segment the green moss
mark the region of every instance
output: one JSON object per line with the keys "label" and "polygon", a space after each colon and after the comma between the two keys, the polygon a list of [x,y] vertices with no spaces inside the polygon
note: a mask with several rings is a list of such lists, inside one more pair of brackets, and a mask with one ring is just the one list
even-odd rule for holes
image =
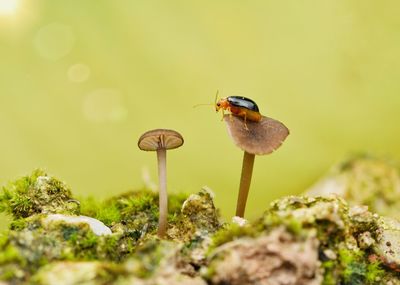
{"label": "green moss", "polygon": [[248,225],[242,226],[233,223],[231,224],[224,225],[224,227],[217,231],[212,237],[212,243],[209,249],[209,251],[211,251],[217,247],[234,240],[244,236],[251,237],[255,237],[260,234],[254,228],[254,227]]}
{"label": "green moss", "polygon": [[8,233],[0,236],[0,279],[9,280],[14,283],[30,280],[31,276],[47,264],[75,264],[79,261],[88,265],[89,272],[96,269],[94,283],[113,280],[118,276],[130,275],[139,278],[153,278],[166,261],[174,260],[187,274],[195,276],[201,270],[213,272],[213,266],[207,263],[207,253],[218,250],[223,244],[242,238],[256,238],[282,226],[297,239],[315,232],[318,239],[321,263],[324,273],[323,285],[376,284],[391,270],[368,260],[368,254],[374,250],[373,246],[365,247],[367,252],[359,250],[358,237],[364,233],[368,233],[372,240],[376,240],[378,225],[372,213],[351,214],[346,202],[339,198],[286,197],[275,201],[258,221],[241,226],[235,224],[221,225],[217,211],[214,206],[211,193],[205,189],[187,198],[185,194],[169,195],[168,232],[168,241],[160,241],[156,236],[158,221],[158,193],[145,190],[133,191],[114,197],[103,202],[97,202],[94,198],[84,200],[80,206],[80,213],[100,220],[112,229],[113,234],[105,236],[96,236],[87,224],[69,224],[65,222],[43,222],[48,213],[78,213],[77,205],[68,188],[60,181],[47,175],[42,171],[35,171],[32,175],[21,178],[5,187],[0,195],[0,210],[14,215]]}
{"label": "green moss", "polygon": [[24,229],[27,225],[28,224],[26,219],[22,218],[18,219],[11,221],[10,225],[10,229],[13,230],[18,230],[16,231]]}
{"label": "green moss", "polygon": [[289,219],[286,225],[288,231],[293,234],[296,235],[300,235],[302,231],[303,227],[302,223],[295,219]]}
{"label": "green moss", "polygon": [[132,195],[122,197],[116,201],[117,204],[122,216],[133,215],[137,215],[141,212],[147,212],[153,215],[153,216],[157,214],[157,205],[155,201],[156,197],[153,193],[149,192],[142,192],[140,193],[135,193]]}
{"label": "green moss", "polygon": [[332,260],[327,261],[323,262],[321,267],[324,269],[324,278],[322,284],[323,285],[333,285],[337,284],[337,280],[336,275],[334,272],[336,266],[336,262]]}
{"label": "green moss", "polygon": [[380,281],[384,275],[385,274],[385,270],[384,270],[379,262],[372,262],[368,264],[367,265],[367,266],[365,274],[365,279],[368,283],[373,284]]}
{"label": "green moss", "polygon": [[9,241],[9,232],[7,231],[0,233],[0,248],[3,248]]}
{"label": "green moss", "polygon": [[345,248],[338,249],[338,255],[336,260],[330,260],[322,263],[322,268],[324,268],[324,280],[323,285],[339,284],[350,285],[366,285],[381,284],[380,282],[385,274],[385,270],[381,266],[380,262],[370,262],[366,257],[366,253],[360,250],[354,249],[350,250]]}
{"label": "green moss", "polygon": [[272,203],[272,207],[265,213],[263,218],[259,222],[265,230],[284,225],[286,229],[297,235],[301,235],[304,230],[311,229],[316,230],[321,252],[328,250],[338,257],[332,260],[323,256],[322,265],[324,272],[324,285],[343,284],[343,285],[372,284],[378,284],[382,277],[384,270],[379,263],[370,262],[367,257],[367,252],[360,250],[357,246],[356,240],[359,235],[365,232],[371,233],[374,236],[378,228],[377,218],[371,213],[360,208],[354,208],[351,213],[345,201],[340,198],[326,198],[318,197],[314,198],[304,197],[287,197]]}
{"label": "green moss", "polygon": [[[117,233],[115,238],[105,237],[100,240],[101,247],[105,250],[96,254],[111,257],[115,260],[120,261],[131,254],[138,243],[156,234],[158,223],[158,193],[146,190],[139,190],[126,193],[115,197],[101,203],[97,203],[94,199],[85,199],[81,206],[81,213],[85,215],[97,218],[112,228],[113,232]],[[181,207],[186,195],[181,194],[177,195],[169,195],[169,224],[171,228],[177,222]]]}
{"label": "green moss", "polygon": [[25,218],[35,214],[44,213],[72,213],[77,210],[73,207],[71,209],[70,201],[73,200],[70,189],[62,182],[52,177],[50,177],[42,170],[35,170],[31,175],[20,178],[4,187],[0,196],[0,211],[10,214],[16,219]]}
{"label": "green moss", "polygon": [[[159,211],[158,198],[158,193],[144,189],[137,191],[133,191],[125,193],[107,200],[101,203],[97,202],[93,198],[85,199],[81,205],[81,214],[93,217],[100,220],[108,226],[112,228],[113,232],[119,233],[123,242],[123,247],[129,251],[134,247],[136,242],[148,235],[153,235],[157,232]],[[182,222],[182,215],[181,211],[182,205],[186,198],[186,194],[169,194],[168,220],[169,228],[175,227]]]}
{"label": "green moss", "polygon": [[102,205],[102,206],[96,214],[95,218],[103,222],[106,226],[111,226],[121,220],[121,215],[119,210],[114,203],[108,206]]}
{"label": "green moss", "polygon": [[[0,236],[0,278],[16,281],[28,278],[40,268],[49,263],[65,260],[72,261],[89,261],[96,260],[120,262],[125,259],[135,249],[120,235],[96,236],[86,223],[78,224],[69,224],[63,221],[51,222],[47,222],[43,219],[47,216],[42,214],[25,219],[26,225],[23,229],[13,230],[9,231],[7,235]],[[7,272],[11,272],[12,269],[20,274],[13,277],[8,276]]]}
{"label": "green moss", "polygon": [[167,258],[176,252],[178,248],[176,244],[166,241],[162,241],[156,238],[148,240],[137,248],[132,258],[129,262],[134,274],[139,277],[144,279],[148,278],[153,275],[159,266],[161,260]]}
{"label": "green moss", "polygon": [[219,216],[218,212],[215,208],[212,197],[212,193],[207,189],[202,189],[199,193],[190,195],[184,202],[179,212],[174,219],[174,224],[170,224],[167,234],[170,239],[186,242],[190,242],[198,234],[203,235],[207,235],[216,231],[220,228]]}
{"label": "green moss", "polygon": [[168,200],[169,217],[176,216],[181,210],[183,202],[188,198],[188,195],[185,193],[174,193],[171,195],[169,195]]}
{"label": "green moss", "polygon": [[18,274],[23,275],[21,268],[25,268],[29,265],[27,261],[16,246],[12,243],[12,239],[10,239],[9,235],[2,235],[0,238],[0,280],[14,280]]}
{"label": "green moss", "polygon": [[16,276],[15,269],[11,267],[10,268],[6,268],[5,270],[0,273],[0,279],[3,280],[8,281],[14,279]]}
{"label": "green moss", "polygon": [[3,249],[0,253],[0,264],[3,264],[11,262],[22,262],[23,260],[23,259],[20,254],[16,247],[10,244],[7,245],[7,246],[3,248]]}
{"label": "green moss", "polygon": [[362,253],[355,251],[351,251],[346,249],[342,249],[338,251],[339,255],[339,261],[342,268],[342,274],[343,284],[349,284],[360,285],[365,284],[364,275],[366,271],[365,264],[361,261]]}
{"label": "green moss", "polygon": [[[66,240],[74,241],[78,238],[78,234],[83,228],[83,226],[81,227],[77,225],[75,225],[65,224],[64,222],[60,222],[58,223],[60,226],[58,228],[63,239]],[[55,227],[53,224],[53,228]]]}
{"label": "green moss", "polygon": [[34,206],[33,201],[29,200],[28,191],[35,183],[38,177],[47,175],[43,170],[38,169],[33,171],[31,175],[22,177],[10,183],[2,189],[2,193],[0,195],[0,211],[15,215],[17,218],[22,217],[28,217],[31,210]]}
{"label": "green moss", "polygon": [[120,210],[117,206],[115,202],[97,202],[94,198],[90,197],[92,198],[82,199],[80,213],[83,215],[89,216],[97,219],[103,222],[105,225],[110,226],[121,221],[121,215]]}
{"label": "green moss", "polygon": [[123,251],[119,250],[119,246],[123,241],[121,235],[114,235],[98,236],[93,233],[87,224],[73,225],[61,222],[58,227],[62,238],[66,243],[66,248],[69,250],[63,250],[59,257],[56,259],[73,261],[76,260],[83,260],[87,261],[92,260],[105,260],[119,262],[125,259],[129,253],[133,250],[133,247],[125,246]]}
{"label": "green moss", "polygon": [[[158,204],[158,193],[143,189],[143,190],[128,192],[110,199],[101,203],[97,202],[92,198],[86,199],[81,203],[81,214],[93,217],[101,221],[108,226],[114,226],[118,224],[124,228],[129,227],[129,234],[135,236],[141,236],[144,226],[146,225],[146,232],[155,232],[158,224],[159,207]],[[170,194],[168,199],[169,207],[168,219],[170,223],[175,223],[180,212],[183,203],[186,198],[186,194]],[[126,233],[128,234],[128,230],[126,229]]]}
{"label": "green moss", "polygon": [[[317,231],[317,236],[322,246],[326,248],[335,248],[336,245],[349,239],[353,239],[352,233],[358,232],[362,229],[356,227],[365,222],[365,217],[360,218],[359,221],[353,221],[349,212],[349,208],[346,202],[339,198],[331,198],[319,197],[315,198],[309,197],[300,197],[290,196],[278,200],[272,203],[271,208],[265,212],[263,218],[258,221],[261,227],[268,231],[272,228],[284,225],[288,231],[296,235],[302,235],[303,231],[306,235],[308,229],[313,229]],[[367,225],[372,226],[369,222]]]}

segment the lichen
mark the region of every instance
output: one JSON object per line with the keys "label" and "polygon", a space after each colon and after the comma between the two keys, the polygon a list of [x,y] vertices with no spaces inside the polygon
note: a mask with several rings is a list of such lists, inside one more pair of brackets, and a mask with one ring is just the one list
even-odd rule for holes
{"label": "lichen", "polygon": [[[247,240],[251,240],[250,244],[255,244],[255,241],[264,237],[268,237],[278,228],[284,227],[287,236],[291,236],[293,243],[304,241],[313,232],[318,241],[318,246],[313,253],[317,255],[320,263],[320,271],[316,269],[315,276],[322,272],[323,277],[322,284],[385,284],[380,283],[388,270],[388,265],[381,261],[388,256],[377,250],[376,246],[383,243],[384,237],[390,233],[392,240],[400,239],[399,227],[382,223],[379,216],[368,211],[366,207],[350,207],[343,199],[336,197],[329,198],[325,197],[301,197],[291,196],[274,201],[271,206],[259,220],[254,223],[241,227],[234,224],[219,231],[214,235],[213,244],[210,248],[209,256],[214,260],[217,252],[229,247],[228,258],[224,257],[222,261],[217,258],[209,267],[206,276],[217,284],[224,284],[229,277],[229,284],[248,284],[257,284],[239,278],[254,278],[247,275],[247,264],[241,263],[235,264],[232,254],[232,245],[243,243]],[[257,282],[273,281],[271,273],[267,270],[263,275],[266,279]],[[229,274],[225,275],[225,270],[230,270],[226,260],[231,260],[234,270]],[[275,283],[279,284],[314,284],[312,280],[304,281],[306,283],[295,283],[300,281],[298,277],[294,283]],[[224,262],[224,270],[218,267],[220,262]],[[372,254],[379,255],[375,260],[370,258]],[[245,252],[256,250],[246,247]],[[296,259],[297,252],[293,252],[293,259]],[[241,272],[240,277],[233,272]],[[239,251],[240,258],[244,258]],[[280,262],[286,260],[281,257]],[[279,250],[284,250],[282,245]],[[237,280],[231,279],[237,276]]]}
{"label": "lichen", "polygon": [[0,234],[0,279],[14,284],[103,284],[180,285],[189,284],[204,285],[241,284],[312,285],[385,284],[396,285],[400,283],[400,223],[396,220],[381,216],[368,210],[367,206],[355,205],[339,197],[324,197],[292,196],[280,198],[272,203],[260,218],[254,221],[235,220],[231,223],[222,223],[213,202],[213,194],[206,186],[199,193],[190,195],[174,194],[169,196],[168,228],[166,238],[162,240],[157,237],[158,213],[158,194],[144,189],[129,192],[101,201],[90,198],[75,200],[65,184],[41,171],[35,171],[32,175],[24,177],[5,187],[0,195],[0,209],[13,216],[8,230]]}
{"label": "lichen", "polygon": [[350,157],[344,161],[336,165],[322,178],[312,187],[306,193],[307,195],[318,196],[328,196],[332,194],[338,195],[343,198],[351,205],[367,205],[371,211],[384,216],[398,217],[400,204],[400,177],[398,165],[389,160],[366,154],[359,154]]}
{"label": "lichen", "polygon": [[[38,270],[45,273],[52,264],[63,264],[72,270],[74,262],[85,262],[90,265],[92,261],[122,265],[117,269],[124,271],[125,267],[134,263],[141,265],[127,271],[132,275],[141,278],[158,276],[159,266],[154,245],[165,245],[159,249],[169,248],[155,237],[158,221],[158,193],[146,190],[132,191],[109,199],[103,202],[98,202],[90,198],[81,203],[72,197],[70,190],[64,183],[37,170],[32,175],[21,178],[5,187],[0,197],[1,209],[13,215],[9,231],[2,239],[0,245],[0,279],[20,283],[31,279]],[[204,245],[202,236],[213,232],[219,224],[218,215],[209,192],[203,190],[197,195],[193,195],[186,201],[186,194],[169,195],[169,231],[176,234],[169,237],[179,253],[179,260],[187,260],[191,258],[189,252]],[[103,222],[113,230],[111,234],[99,235],[91,225],[97,220],[99,225]],[[146,276],[143,270],[135,270],[141,267],[148,271]],[[154,267],[154,271],[148,270],[151,263]],[[42,276],[31,280],[44,280]],[[189,271],[194,272],[193,266],[189,266]],[[185,241],[189,244],[176,246]],[[14,203],[21,200],[28,202],[21,203]],[[39,270],[48,264],[47,269]],[[164,253],[158,257],[164,257]],[[154,251],[151,256],[150,251]]]}
{"label": "lichen", "polygon": [[[113,262],[119,262],[126,257],[126,250],[121,250],[119,242],[121,237],[115,234],[110,236],[99,236],[94,233],[87,223],[76,224],[70,224],[62,221],[47,223],[45,213],[27,218],[26,227],[18,230],[10,230],[3,239],[0,245],[0,273],[1,279],[7,280],[20,281],[27,279],[40,268],[49,263],[57,261],[78,261],[101,260]],[[19,274],[11,276],[9,272],[13,270]]]}
{"label": "lichen", "polygon": [[66,261],[58,261],[60,262],[55,262],[42,267],[30,280],[31,284],[50,285],[56,284],[59,285],[84,284],[88,285],[105,284],[115,283],[119,280],[123,280],[127,277],[127,272],[119,266],[108,262],[88,261],[80,261],[76,262]]}
{"label": "lichen", "polygon": [[281,227],[273,230],[270,233],[262,235],[256,238],[242,238],[226,243],[222,246],[215,249],[211,252],[209,257],[211,261],[209,267],[209,271],[205,277],[213,284],[229,284],[233,285],[252,284],[280,284],[317,285],[321,283],[322,279],[322,275],[319,271],[318,250],[318,241],[315,235],[310,231],[308,236],[299,237],[291,234]]}
{"label": "lichen", "polygon": [[197,194],[191,194],[183,203],[179,215],[177,215],[172,226],[168,229],[167,234],[171,239],[179,241],[189,242],[197,235],[209,235],[215,232],[220,227],[219,214],[214,205],[213,200],[213,193],[208,188],[204,188]]}

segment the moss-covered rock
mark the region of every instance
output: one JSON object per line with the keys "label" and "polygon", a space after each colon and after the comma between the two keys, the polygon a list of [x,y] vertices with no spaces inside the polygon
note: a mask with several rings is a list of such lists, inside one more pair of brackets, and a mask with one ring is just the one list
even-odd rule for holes
{"label": "moss-covered rock", "polygon": [[328,196],[332,194],[337,195],[343,198],[352,205],[364,205],[368,206],[370,211],[386,216],[397,218],[400,212],[400,177],[399,170],[396,164],[389,160],[363,154],[354,156],[336,165],[322,178],[312,187],[305,194],[315,196]]}
{"label": "moss-covered rock", "polygon": [[222,224],[214,204],[212,192],[206,188],[188,197],[184,195],[169,195],[168,231],[165,240],[157,238],[158,212],[158,194],[144,189],[119,195],[103,202],[85,198],[80,202],[73,198],[66,185],[40,171],[36,171],[31,175],[5,186],[0,196],[0,210],[11,214],[13,219],[8,230],[0,235],[0,280],[16,284],[94,284],[182,285],[187,284],[203,285],[250,284],[303,285],[400,284],[400,223],[396,220],[373,213],[365,206],[347,202],[344,198],[296,196],[284,197],[273,202],[260,218],[253,222],[238,221]]}
{"label": "moss-covered rock", "polygon": [[377,243],[373,244],[375,253],[376,253],[378,258],[385,264],[396,272],[400,272],[400,222],[394,219],[385,217],[381,217],[378,221],[379,225],[376,231],[376,239]]}
{"label": "moss-covered rock", "polygon": [[[62,220],[49,222],[45,213],[27,218],[26,226],[22,229],[8,231],[3,237],[0,246],[0,278],[7,280],[21,281],[29,279],[33,273],[43,266],[54,261],[65,260],[71,261],[86,260],[100,260],[117,262],[124,258],[124,253],[119,250],[119,235],[105,235],[101,236],[97,235],[87,223],[72,223]],[[10,274],[10,267],[12,270],[16,274]]]}
{"label": "moss-covered rock", "polygon": [[[222,229],[214,235],[213,242],[208,255],[211,261],[208,265],[205,277],[213,284],[270,284],[324,284],[388,284],[387,282],[397,282],[399,277],[396,272],[399,264],[399,253],[400,235],[398,222],[390,221],[368,211],[366,207],[360,206],[350,206],[342,198],[310,197],[303,197],[291,196],[273,202],[262,218],[255,222],[243,226],[231,225]],[[270,260],[269,265],[263,264],[263,260]],[[281,277],[277,272],[285,277],[279,281]],[[299,276],[299,271],[306,275]],[[393,246],[388,241],[394,242]],[[302,260],[301,264],[296,262]],[[306,255],[309,259],[305,260]],[[257,266],[252,263],[256,262]]]}
{"label": "moss-covered rock", "polygon": [[190,242],[196,235],[196,239],[202,236],[208,236],[216,231],[221,225],[218,212],[215,207],[213,201],[213,194],[210,189],[205,187],[197,194],[190,195],[182,204],[180,213],[172,224],[167,233],[170,238],[179,241]]}
{"label": "moss-covered rock", "polygon": [[36,170],[29,176],[21,177],[21,178],[4,187],[2,193],[0,195],[0,212],[4,211],[10,214],[12,214],[15,219],[24,218],[37,214],[44,213],[64,213],[73,214],[78,212],[79,204],[72,196],[70,189],[61,181],[49,176],[42,170]]}
{"label": "moss-covered rock", "polygon": [[307,235],[293,235],[281,226],[268,233],[261,234],[257,237],[242,237],[218,247],[213,250],[209,256],[210,261],[207,272],[205,277],[213,284],[229,284],[233,285],[252,284],[281,284],[316,285],[321,284],[322,278],[322,272],[318,258],[318,248],[319,242],[314,232],[309,231]]}
{"label": "moss-covered rock", "polygon": [[[190,196],[187,200],[185,195],[170,195],[168,220],[171,243],[161,242],[156,236],[158,221],[158,194],[147,190],[133,191],[112,198],[102,203],[88,198],[81,203],[72,197],[71,193],[66,185],[38,170],[29,176],[21,178],[5,187],[0,197],[1,210],[12,214],[13,220],[10,225],[10,230],[2,235],[0,241],[0,279],[17,283],[34,282],[46,284],[55,270],[72,271],[76,270],[75,262],[81,262],[84,270],[97,270],[91,275],[96,276],[91,282],[104,282],[102,276],[105,267],[115,269],[118,273],[125,272],[132,278],[157,280],[163,276],[172,282],[173,278],[186,280],[195,270],[190,263],[190,253],[196,247],[201,247],[203,239],[217,229],[219,224],[218,215],[209,192],[203,189],[199,194]],[[171,260],[166,261],[167,252],[174,252],[174,256],[179,256],[180,264],[185,264],[187,274],[170,274],[165,270],[161,270],[161,264],[171,266]],[[79,275],[75,284],[81,283]],[[16,201],[27,201],[23,203],[16,203]],[[39,269],[40,275],[35,274]],[[53,269],[53,264],[58,264]],[[187,246],[182,242],[188,242]]]}
{"label": "moss-covered rock", "polygon": [[125,280],[127,277],[127,272],[119,266],[108,262],[90,261],[78,261],[74,262],[68,261],[57,261],[44,266],[32,277],[30,281],[32,284],[51,285],[55,284],[60,285],[83,284],[87,285],[108,284],[115,283],[121,280]]}

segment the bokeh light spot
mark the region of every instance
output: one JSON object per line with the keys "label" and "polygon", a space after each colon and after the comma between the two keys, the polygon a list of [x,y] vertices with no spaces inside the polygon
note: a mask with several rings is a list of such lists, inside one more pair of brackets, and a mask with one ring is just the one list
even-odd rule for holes
{"label": "bokeh light spot", "polygon": [[68,70],[67,74],[68,78],[71,82],[75,82],[80,83],[86,81],[90,76],[91,72],[90,68],[86,64],[78,63],[77,64],[71,65]]}
{"label": "bokeh light spot", "polygon": [[96,122],[117,122],[122,121],[126,119],[128,114],[127,108],[124,106],[123,102],[122,97],[119,91],[114,89],[98,89],[86,95],[83,102],[83,111],[84,115],[89,121]]}
{"label": "bokeh light spot", "polygon": [[0,0],[0,15],[11,15],[15,13],[19,5],[19,0]]}
{"label": "bokeh light spot", "polygon": [[46,59],[51,60],[56,60],[60,59],[68,54],[72,49],[74,45],[75,41],[75,37],[73,33],[71,28],[67,25],[62,24],[58,23],[53,23],[43,27],[38,31],[34,40],[34,44],[36,49],[40,56]]}

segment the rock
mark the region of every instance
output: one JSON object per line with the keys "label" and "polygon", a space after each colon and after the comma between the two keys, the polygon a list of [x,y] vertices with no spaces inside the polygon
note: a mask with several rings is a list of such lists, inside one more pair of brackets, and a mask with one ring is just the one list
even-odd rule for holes
{"label": "rock", "polygon": [[232,222],[233,224],[237,224],[239,226],[243,226],[249,223],[248,222],[246,219],[245,219],[241,217],[235,216],[233,217],[232,218]]}
{"label": "rock", "polygon": [[[379,227],[379,216],[368,211],[367,207],[359,206],[350,207],[341,197],[298,197],[293,196],[280,199],[272,203],[271,207],[260,221],[266,230],[284,225],[288,231],[296,235],[302,236],[310,230],[315,230],[319,243],[318,251],[322,269],[324,284],[387,284],[379,283],[385,276],[379,260],[369,260],[369,250],[363,251],[365,247],[373,249],[376,244],[376,231]],[[361,245],[359,242],[361,237],[368,237],[372,237]],[[391,280],[396,280],[396,277]]]}
{"label": "rock", "polygon": [[178,243],[154,239],[146,242],[137,249],[135,256],[125,262],[123,266],[124,269],[130,277],[128,284],[159,285],[185,285],[187,284],[208,285],[203,279],[199,277],[183,250],[183,245]]}
{"label": "rock", "polygon": [[161,240],[157,237],[158,205],[158,194],[147,190],[133,191],[112,198],[103,202],[88,200],[80,203],[73,199],[68,187],[56,179],[38,171],[9,185],[0,194],[0,211],[11,213],[13,217],[9,230],[0,235],[0,280],[12,284],[89,284],[182,285],[186,284],[205,285],[271,285],[333,284],[350,285],[399,285],[400,260],[400,222],[369,211],[367,206],[350,203],[338,196],[322,197],[295,196],[283,197],[273,202],[259,219],[253,222],[235,218],[231,223],[220,223],[218,211],[213,204],[213,194],[206,188],[188,197],[179,194],[169,196],[168,230],[166,240]]}
{"label": "rock", "polygon": [[244,238],[229,242],[211,252],[211,262],[208,269],[213,272],[211,279],[212,284],[228,284],[233,285],[256,284],[287,285],[317,285],[322,283],[322,273],[319,267],[320,263],[318,259],[318,247],[319,243],[314,233],[301,239],[281,228],[277,228],[267,235],[263,235],[256,238]]}
{"label": "rock", "polygon": [[173,269],[164,271],[159,273],[153,277],[147,278],[141,278],[130,275],[130,271],[122,266],[118,266],[111,264],[106,264],[99,262],[57,262],[44,267],[34,276],[33,281],[35,284],[48,285],[65,285],[96,284],[147,285],[185,285],[189,284],[194,285],[207,285],[207,283],[199,277],[195,278],[181,274]]}
{"label": "rock", "polygon": [[400,222],[394,219],[385,217],[381,217],[378,223],[379,223],[378,227],[376,231],[377,237],[377,242],[374,246],[374,250],[382,262],[389,267],[395,271],[400,272]]}
{"label": "rock", "polygon": [[328,196],[334,194],[343,198],[352,205],[364,205],[368,206],[370,211],[377,213],[384,216],[399,217],[400,201],[400,177],[398,168],[389,161],[364,155],[360,155],[351,158],[335,166],[321,179],[316,184],[306,191],[306,195],[317,196]]}
{"label": "rock", "polygon": [[214,231],[220,226],[218,214],[213,202],[213,198],[214,194],[207,188],[203,188],[198,194],[194,194],[190,195],[188,199],[183,203],[181,211],[182,215],[190,221],[190,223],[194,224],[197,230],[201,230]]}
{"label": "rock", "polygon": [[56,262],[42,268],[35,276],[33,280],[35,283],[45,285],[51,285],[55,284],[60,285],[85,284],[97,284],[96,279],[100,272],[102,265],[98,262]]}
{"label": "rock", "polygon": [[88,225],[93,232],[95,234],[99,236],[104,235],[111,235],[112,233],[110,229],[101,222],[98,220],[90,217],[84,216],[71,216],[59,214],[52,214],[43,219],[45,224],[53,222],[57,222],[62,221],[68,224],[77,224],[84,223]]}
{"label": "rock", "polygon": [[3,188],[3,191],[0,195],[0,212],[5,211],[13,215],[16,219],[28,217],[37,214],[46,213],[44,214],[61,213],[76,214],[79,210],[79,206],[73,198],[70,189],[62,182],[53,177],[48,176],[43,170],[36,170],[29,176],[22,177]]}
{"label": "rock", "polygon": [[204,236],[208,236],[220,228],[219,214],[214,205],[213,198],[214,194],[205,186],[198,194],[192,194],[183,202],[180,214],[178,215],[176,223],[168,229],[167,234],[170,238],[181,241],[187,242],[191,240],[195,237],[198,239]]}

